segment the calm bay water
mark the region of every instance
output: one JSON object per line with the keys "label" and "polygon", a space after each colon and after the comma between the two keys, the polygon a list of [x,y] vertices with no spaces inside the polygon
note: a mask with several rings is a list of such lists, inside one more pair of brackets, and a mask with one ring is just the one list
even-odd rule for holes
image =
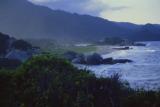
{"label": "calm bay water", "polygon": [[138,47],[134,46],[133,49],[129,50],[124,50],[113,52],[109,54],[103,55],[104,58],[111,57],[115,58],[130,59],[134,61],[133,63],[122,64],[108,65],[86,66],[89,69],[99,77],[99,76],[106,77],[110,76],[116,73],[118,73],[121,75],[121,79],[123,80],[127,80],[130,84],[132,88],[144,88],[147,90],[154,89],[152,90],[159,89],[160,87],[160,42],[146,42],[147,46],[145,47]]}

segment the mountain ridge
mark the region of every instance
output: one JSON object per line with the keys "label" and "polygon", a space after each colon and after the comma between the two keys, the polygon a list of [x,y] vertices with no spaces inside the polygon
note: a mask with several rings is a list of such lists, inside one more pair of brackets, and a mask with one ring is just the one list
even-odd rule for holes
{"label": "mountain ridge", "polygon": [[[101,18],[88,15],[80,15],[75,13],[71,13],[59,10],[53,10],[47,7],[42,6],[33,4],[30,2],[26,0],[1,0],[0,3],[0,31],[8,34],[18,38],[49,38],[54,39],[58,41],[93,41],[100,40],[106,37],[111,36],[115,36],[130,39],[137,40],[150,40],[150,37],[144,37],[146,34],[141,31],[145,25],[138,25],[130,23],[120,22],[116,22],[110,21],[106,19]],[[150,35],[152,36],[151,40],[160,40],[160,31],[158,30],[158,32],[154,33],[151,31],[148,32],[151,33],[146,36]],[[156,30],[160,28],[159,25],[152,25],[156,27]],[[139,38],[140,35],[140,39]]]}

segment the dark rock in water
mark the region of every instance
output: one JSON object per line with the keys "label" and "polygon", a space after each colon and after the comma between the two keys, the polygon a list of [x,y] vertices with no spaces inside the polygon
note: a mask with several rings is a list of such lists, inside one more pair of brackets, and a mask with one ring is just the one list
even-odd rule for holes
{"label": "dark rock in water", "polygon": [[84,64],[82,63],[80,58],[76,58],[72,60],[72,63],[79,64]]}
{"label": "dark rock in water", "polygon": [[142,43],[134,43],[134,46],[146,46],[146,44]]}
{"label": "dark rock in water", "polygon": [[10,69],[14,69],[21,65],[23,63],[19,60],[15,59],[1,58],[0,59],[0,69],[5,68]]}
{"label": "dark rock in water", "polygon": [[106,64],[110,64],[125,63],[129,63],[134,61],[127,59],[113,59],[112,57],[103,59],[100,54],[94,53],[90,55],[87,55],[87,56],[83,54],[79,54],[75,52],[69,51],[70,52],[66,52],[64,55],[64,59],[65,58],[73,63],[77,64],[81,64],[94,65]]}
{"label": "dark rock in water", "polygon": [[119,63],[130,63],[134,61],[127,59],[116,59],[114,60],[113,61],[114,64]]}
{"label": "dark rock in water", "polygon": [[63,54],[63,56],[64,58],[70,61],[74,60],[77,56],[78,54],[77,53],[72,51],[69,51]]}
{"label": "dark rock in water", "polygon": [[80,55],[77,55],[75,59],[72,60],[72,63],[81,64],[85,64],[86,63],[85,60],[85,56],[82,54],[78,54]]}
{"label": "dark rock in water", "polygon": [[72,63],[81,64],[85,64],[85,58],[84,54],[80,54],[72,51],[69,51],[63,54],[63,56],[64,58],[72,62]]}
{"label": "dark rock in water", "polygon": [[124,63],[129,63],[134,61],[127,59],[117,59],[109,58],[105,58],[107,59],[103,59],[103,64],[111,64]]}
{"label": "dark rock in water", "polygon": [[114,48],[112,49],[121,50],[126,50],[133,49],[131,48],[127,46],[127,47]]}
{"label": "dark rock in water", "polygon": [[103,59],[100,54],[94,53],[94,54],[86,56],[85,60],[86,62],[86,64],[91,65],[95,65],[102,64],[103,60]]}
{"label": "dark rock in water", "polygon": [[112,58],[107,58],[103,59],[103,64],[113,64],[113,58],[111,57]]}

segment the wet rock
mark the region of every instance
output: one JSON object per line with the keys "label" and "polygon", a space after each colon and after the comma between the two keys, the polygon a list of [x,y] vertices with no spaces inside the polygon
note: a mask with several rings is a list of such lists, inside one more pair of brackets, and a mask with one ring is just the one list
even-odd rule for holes
{"label": "wet rock", "polygon": [[80,55],[77,55],[75,59],[72,60],[72,63],[81,64],[85,64],[86,63],[85,60],[85,56],[82,54],[78,54]]}
{"label": "wet rock", "polygon": [[103,63],[103,59],[100,54],[94,53],[91,55],[86,56],[85,60],[86,62],[86,64],[91,65],[95,65],[102,64]]}
{"label": "wet rock", "polygon": [[128,47],[124,47],[114,48],[112,49],[121,50],[126,50],[133,49],[131,48],[127,46]]}
{"label": "wet rock", "polygon": [[32,55],[30,54],[26,51],[17,50],[13,50],[9,52],[5,57],[5,58],[13,60],[17,60],[16,59],[21,61],[22,62],[23,62],[30,58]]}
{"label": "wet rock", "polygon": [[69,51],[68,53],[67,51],[64,55],[64,59],[65,58],[75,64],[80,64],[95,65],[106,64],[110,64],[125,63],[129,63],[134,61],[127,59],[113,59],[112,57],[108,58],[104,58],[104,60],[101,55],[96,53],[91,54],[89,55],[79,54],[75,52]]}
{"label": "wet rock", "polygon": [[111,57],[112,58],[107,58],[103,59],[103,64],[113,64],[113,58]]}
{"label": "wet rock", "polygon": [[142,43],[134,43],[134,46],[146,46],[146,44]]}
{"label": "wet rock", "polygon": [[114,64],[119,63],[130,63],[134,61],[127,59],[116,59],[112,61],[114,62],[112,63],[116,63]]}
{"label": "wet rock", "polygon": [[72,51],[69,51],[63,54],[63,56],[64,58],[70,61],[74,60],[77,56],[78,54],[77,53]]}

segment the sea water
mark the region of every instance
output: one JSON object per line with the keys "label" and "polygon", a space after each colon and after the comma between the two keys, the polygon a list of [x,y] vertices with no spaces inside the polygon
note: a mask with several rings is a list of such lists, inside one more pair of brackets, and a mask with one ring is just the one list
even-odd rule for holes
{"label": "sea water", "polygon": [[145,42],[146,46],[133,46],[132,49],[128,50],[122,50],[113,52],[109,54],[104,54],[103,57],[106,58],[111,57],[119,59],[129,59],[134,61],[131,63],[122,64],[108,65],[104,65],[88,66],[84,66],[88,69],[95,73],[97,77],[108,77],[117,73],[121,76],[121,80],[128,81],[131,87],[134,88],[143,88],[147,90],[155,90],[160,89],[160,42]]}

